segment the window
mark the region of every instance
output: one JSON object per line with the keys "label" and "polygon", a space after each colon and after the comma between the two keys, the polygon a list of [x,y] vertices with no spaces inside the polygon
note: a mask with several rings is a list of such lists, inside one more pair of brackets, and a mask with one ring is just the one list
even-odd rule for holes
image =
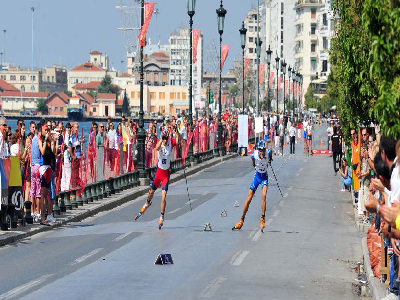
{"label": "window", "polygon": [[94,106],[93,108],[93,112],[95,113],[96,112],[96,108]]}
{"label": "window", "polygon": [[328,61],[327,60],[323,60],[322,63],[322,72],[327,72],[328,68]]}
{"label": "window", "polygon": [[171,91],[170,95],[170,99],[174,100],[175,98],[175,93],[172,93]]}
{"label": "window", "polygon": [[253,37],[249,37],[249,42],[252,43],[254,42],[254,38]]}
{"label": "window", "polygon": [[156,93],[155,92],[151,92],[150,95],[150,99],[156,99]]}
{"label": "window", "polygon": [[311,18],[316,18],[316,8],[311,8]]}
{"label": "window", "polygon": [[52,76],[52,82],[54,82],[54,76]]}
{"label": "window", "polygon": [[165,73],[163,73],[163,83],[166,84],[167,80],[167,74]]}
{"label": "window", "polygon": [[281,15],[285,14],[284,13],[284,2],[281,2]]}
{"label": "window", "polygon": [[0,77],[2,80],[6,80],[6,75],[1,75]]}
{"label": "window", "polygon": [[316,69],[316,60],[315,59],[311,59],[310,63],[311,65],[311,71],[315,71]]}
{"label": "window", "polygon": [[59,109],[57,107],[54,107],[54,112],[55,112]]}
{"label": "window", "polygon": [[329,48],[328,45],[328,41],[326,37],[323,37],[323,49],[328,49]]}
{"label": "window", "polygon": [[176,99],[180,99],[180,93],[176,93],[177,97]]}
{"label": "window", "polygon": [[249,32],[254,32],[254,27],[253,26],[249,26]]}
{"label": "window", "polygon": [[64,110],[63,106],[62,108],[61,106],[59,109],[60,112],[63,112]]}
{"label": "window", "polygon": [[36,76],[31,76],[31,80],[34,81],[36,80]]}
{"label": "window", "polygon": [[315,52],[316,50],[316,43],[311,43],[311,52]]}
{"label": "window", "polygon": [[283,31],[281,31],[281,43],[283,43]]}
{"label": "window", "polygon": [[146,75],[146,82],[150,82],[150,73],[147,72]]}
{"label": "window", "polygon": [[159,92],[159,99],[165,99],[165,92]]}
{"label": "window", "polygon": [[249,53],[253,53],[254,49],[253,51],[253,48],[249,48]]}
{"label": "window", "polygon": [[20,89],[22,92],[25,92],[25,86],[23,84]]}
{"label": "window", "polygon": [[187,98],[187,97],[186,93],[182,93],[182,100],[186,100]]}
{"label": "window", "polygon": [[316,25],[315,24],[311,24],[311,34],[314,35],[316,34]]}
{"label": "window", "polygon": [[296,27],[296,34],[298,35],[302,33],[303,29],[303,24],[298,24]]}
{"label": "window", "polygon": [[137,91],[137,99],[140,99],[140,95],[141,96],[139,91],[138,93]]}
{"label": "window", "polygon": [[25,81],[26,80],[26,76],[25,75],[21,75],[20,77],[20,81]]}
{"label": "window", "polygon": [[323,15],[323,26],[328,26],[327,14],[325,12]]}
{"label": "window", "polygon": [[16,75],[10,75],[10,81],[12,81],[16,80]]}
{"label": "window", "polygon": [[159,80],[159,74],[158,73],[154,73],[154,82],[158,82]]}
{"label": "window", "polygon": [[[284,19],[285,18],[281,17],[281,28],[283,31],[284,27]],[[283,4],[283,3],[282,2],[282,4]]]}
{"label": "window", "polygon": [[131,97],[129,98],[135,98],[135,92],[131,92]]}
{"label": "window", "polygon": [[47,82],[50,82],[50,76],[47,76]]}
{"label": "window", "polygon": [[283,45],[281,45],[281,58],[283,58],[283,49],[284,49]]}

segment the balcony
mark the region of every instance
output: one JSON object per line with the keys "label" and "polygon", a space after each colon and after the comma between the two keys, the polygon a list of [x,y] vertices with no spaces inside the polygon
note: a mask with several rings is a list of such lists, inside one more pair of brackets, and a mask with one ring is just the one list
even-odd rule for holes
{"label": "balcony", "polygon": [[318,53],[316,51],[312,51],[311,53],[310,51],[310,58],[318,58]]}
{"label": "balcony", "polygon": [[321,4],[323,3],[322,0],[298,0],[296,3],[296,5],[309,4]]}
{"label": "balcony", "polygon": [[317,41],[318,39],[317,35],[314,33],[315,34],[310,33],[310,40],[313,41]]}

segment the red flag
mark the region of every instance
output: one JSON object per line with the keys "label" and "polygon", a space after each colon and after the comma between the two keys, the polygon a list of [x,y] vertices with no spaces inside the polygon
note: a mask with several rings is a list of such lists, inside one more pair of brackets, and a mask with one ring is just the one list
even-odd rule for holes
{"label": "red flag", "polygon": [[140,46],[144,47],[146,44],[146,36],[147,32],[154,9],[155,3],[145,3],[144,6],[145,14],[144,19],[144,23],[141,29],[138,37]]}
{"label": "red flag", "polygon": [[224,45],[222,46],[221,61],[221,71],[223,68],[224,64],[229,52],[229,47],[230,49],[229,45]]}
{"label": "red flag", "polygon": [[280,75],[278,78],[278,87],[277,88],[279,92],[281,88],[281,81],[282,77]]}
{"label": "red flag", "polygon": [[269,88],[272,89],[273,83],[274,72],[270,72],[270,79]]}
{"label": "red flag", "polygon": [[197,59],[197,55],[198,43],[200,34],[200,30],[194,29],[193,32],[193,45],[192,43],[193,51],[193,63],[196,63]]}
{"label": "red flag", "polygon": [[288,80],[285,80],[285,88],[284,95],[286,98],[288,86]]}
{"label": "red flag", "polygon": [[264,75],[265,65],[259,65],[259,85],[261,85],[262,84],[264,80],[263,81]]}
{"label": "red flag", "polygon": [[294,87],[294,97],[298,96],[297,95],[297,85],[295,82]]}
{"label": "red flag", "polygon": [[251,93],[249,93],[249,101],[251,98]]}
{"label": "red flag", "polygon": [[250,60],[249,58],[245,58],[245,62],[244,77],[245,80],[246,76],[248,69],[248,65],[249,67]]}
{"label": "red flag", "polygon": [[[293,90],[293,82],[291,82],[290,85],[290,91],[294,91]],[[293,92],[291,92],[291,93],[292,93]]]}

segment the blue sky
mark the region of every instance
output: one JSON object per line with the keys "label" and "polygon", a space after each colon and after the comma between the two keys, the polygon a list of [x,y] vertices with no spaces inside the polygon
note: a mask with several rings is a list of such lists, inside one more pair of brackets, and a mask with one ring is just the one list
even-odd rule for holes
{"label": "blue sky", "polygon": [[[4,52],[4,36],[3,29],[7,29],[6,38],[5,60],[17,66],[26,67],[31,67],[31,6],[35,6],[34,21],[34,67],[50,66],[55,63],[66,65],[68,70],[88,60],[88,53],[92,50],[98,50],[109,55],[110,59],[110,64],[120,71],[122,67],[121,60],[126,61],[126,55],[123,34],[115,28],[122,27],[122,16],[115,6],[120,4],[120,0],[7,0],[2,2],[0,25],[0,52]],[[151,39],[153,44],[156,43],[156,28],[162,44],[167,43],[169,34],[176,29],[183,25],[188,26],[189,20],[187,13],[187,0],[156,0],[156,6],[160,13],[157,17],[157,23],[154,15],[151,22],[148,35]],[[241,52],[239,30],[248,10],[255,4],[256,0],[224,0],[224,6],[227,11],[223,44],[229,44],[231,47],[224,71],[233,65],[233,58],[239,58]],[[218,46],[219,37],[217,29],[217,23],[216,10],[219,6],[220,0],[197,0],[196,13],[194,17],[194,28],[201,30],[204,36],[204,48],[214,40]]]}

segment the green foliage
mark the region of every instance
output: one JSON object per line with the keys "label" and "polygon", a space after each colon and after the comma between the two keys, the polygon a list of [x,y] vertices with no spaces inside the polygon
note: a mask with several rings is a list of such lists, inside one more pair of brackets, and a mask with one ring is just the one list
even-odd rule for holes
{"label": "green foliage", "polygon": [[230,93],[229,93],[231,97],[237,97],[239,95],[240,91],[240,89],[238,85],[237,84],[233,85],[230,89]]}
{"label": "green foliage", "polygon": [[37,104],[36,108],[37,112],[42,114],[44,115],[48,114],[48,108],[46,103],[46,99],[41,98],[37,100]]}
{"label": "green foliage", "polygon": [[383,133],[396,138],[400,138],[400,120],[399,116],[400,96],[400,2],[396,0],[367,0],[363,1],[353,0],[333,0],[334,10],[339,14],[339,24],[336,29],[336,34],[332,41],[330,56],[333,68],[333,77],[329,83],[327,93],[337,104],[339,117],[343,126],[344,132],[348,133],[350,128],[354,128],[359,124],[368,124],[375,118],[380,125]]}
{"label": "green foliage", "polygon": [[95,91],[87,91],[86,93],[92,97],[94,99],[98,98],[97,97],[97,92]]}
{"label": "green foliage", "polygon": [[118,96],[119,94],[119,90],[118,86],[112,84],[112,79],[110,75],[106,74],[104,78],[102,80],[100,84],[100,86],[98,86],[97,91],[99,93],[110,93],[114,94]]}
{"label": "green foliage", "polygon": [[67,90],[64,90],[64,93],[70,97],[72,97],[72,92]]}

